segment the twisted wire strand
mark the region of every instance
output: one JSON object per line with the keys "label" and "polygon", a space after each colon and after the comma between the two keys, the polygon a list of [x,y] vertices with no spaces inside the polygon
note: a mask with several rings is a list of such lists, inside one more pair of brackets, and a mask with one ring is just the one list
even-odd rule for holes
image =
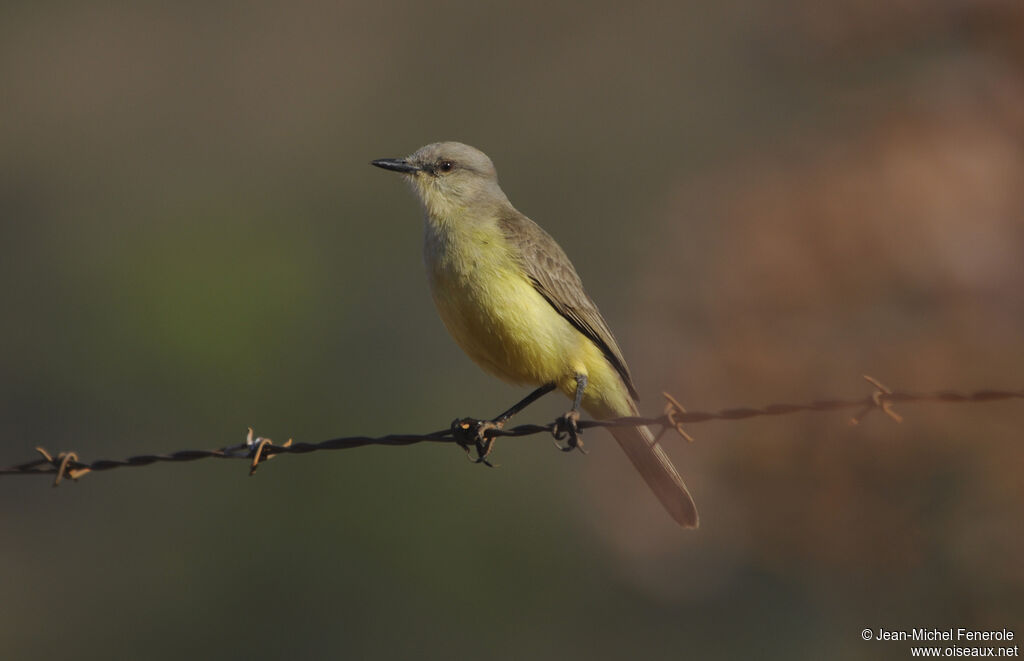
{"label": "twisted wire strand", "polygon": [[[80,461],[75,452],[64,452],[54,455],[38,446],[39,458],[0,469],[0,475],[56,475],[55,486],[64,478],[76,479],[87,473],[166,462],[180,463],[210,458],[250,460],[252,474],[261,462],[280,454],[305,454],[318,451],[350,449],[367,446],[404,446],[426,442],[456,443],[469,452],[467,440],[458,434],[455,423],[451,428],[424,434],[393,434],[377,437],[361,436],[341,437],[313,443],[287,443],[276,445],[268,438],[255,437],[251,428],[245,442],[216,449],[202,450],[182,450],[169,453],[136,455],[121,459],[101,459],[90,462]],[[893,404],[923,403],[977,403],[1024,398],[1024,391],[987,389],[965,393],[947,390],[929,393],[893,392],[875,379],[865,375],[865,379],[876,388],[870,396],[857,399],[823,399],[804,404],[778,403],[759,408],[740,407],[711,411],[687,411],[669,394],[663,393],[667,401],[664,414],[656,417],[624,417],[606,420],[582,420],[577,424],[580,430],[589,428],[645,425],[660,428],[659,436],[670,428],[692,442],[682,425],[713,420],[738,420],[756,417],[785,415],[801,412],[818,412],[857,408],[858,412],[849,421],[856,425],[871,411],[880,410],[899,423],[902,419],[892,408]],[[488,428],[479,432],[489,451],[489,441],[499,437],[520,437],[547,433],[559,438],[564,422],[557,420],[547,424],[523,424],[508,428]],[[485,462],[485,453],[477,442],[477,460]]]}

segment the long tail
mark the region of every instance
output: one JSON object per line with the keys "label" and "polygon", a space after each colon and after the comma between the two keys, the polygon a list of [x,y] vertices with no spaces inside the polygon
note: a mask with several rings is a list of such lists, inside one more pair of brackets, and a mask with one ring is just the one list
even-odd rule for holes
{"label": "long tail", "polygon": [[698,512],[690,494],[681,477],[666,454],[647,427],[613,427],[609,429],[640,474],[665,508],[677,523],[686,528],[696,528],[699,524]]}

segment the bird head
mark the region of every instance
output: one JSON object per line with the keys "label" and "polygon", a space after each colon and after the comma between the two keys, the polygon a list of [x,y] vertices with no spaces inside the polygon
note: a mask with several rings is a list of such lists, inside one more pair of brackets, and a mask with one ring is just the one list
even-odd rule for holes
{"label": "bird head", "polygon": [[450,217],[470,208],[481,209],[486,205],[507,203],[507,199],[499,187],[495,168],[490,158],[482,152],[470,146],[457,142],[439,142],[424,146],[408,157],[396,159],[380,159],[372,161],[372,165],[403,174],[409,180],[430,216],[435,218]]}

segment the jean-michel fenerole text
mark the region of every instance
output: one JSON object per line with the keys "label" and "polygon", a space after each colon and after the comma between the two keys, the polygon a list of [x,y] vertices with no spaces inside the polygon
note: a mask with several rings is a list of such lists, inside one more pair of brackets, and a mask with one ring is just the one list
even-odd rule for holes
{"label": "jean-michel fenerole text", "polygon": [[962,628],[939,629],[935,628],[916,628],[908,630],[889,630],[881,628],[876,631],[875,640],[880,641],[1010,641],[1016,638],[1012,630],[1005,629],[986,631],[979,631]]}

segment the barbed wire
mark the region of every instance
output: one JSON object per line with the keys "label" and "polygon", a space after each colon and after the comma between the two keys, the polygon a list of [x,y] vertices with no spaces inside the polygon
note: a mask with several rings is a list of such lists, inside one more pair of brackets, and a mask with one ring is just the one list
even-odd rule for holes
{"label": "barbed wire", "polygon": [[[295,443],[291,440],[276,446],[269,438],[255,437],[251,427],[244,442],[212,450],[183,450],[169,453],[138,455],[120,459],[104,459],[83,463],[72,450],[53,454],[41,447],[34,448],[41,456],[34,460],[0,469],[0,475],[55,475],[54,487],[66,478],[76,480],[87,473],[166,462],[187,462],[210,458],[249,460],[251,476],[261,463],[275,456],[285,454],[304,454],[318,451],[350,449],[372,445],[389,446],[404,446],[426,442],[453,443],[463,448],[474,462],[491,465],[487,458],[496,439],[502,437],[519,437],[547,433],[557,441],[569,436],[569,444],[561,450],[583,449],[574,429],[568,428],[564,417],[547,424],[524,424],[509,428],[486,421],[467,418],[455,420],[450,428],[425,434],[393,434],[379,437],[357,436],[336,438],[314,443]],[[850,424],[859,424],[871,411],[880,410],[896,422],[902,422],[902,417],[893,410],[892,405],[924,402],[943,403],[975,403],[1024,398],[1024,391],[980,390],[967,393],[944,391],[928,393],[894,392],[872,377],[863,376],[875,389],[870,396],[857,399],[834,399],[818,400],[805,404],[771,404],[761,408],[741,407],[708,412],[689,412],[670,394],[662,393],[667,400],[663,414],[656,417],[631,416],[605,420],[579,420],[575,424],[579,431],[591,428],[647,425],[658,428],[657,439],[671,428],[688,441],[694,442],[682,425],[713,420],[737,420],[763,416],[773,416],[813,411],[821,412],[855,408],[859,409],[850,420]]]}

